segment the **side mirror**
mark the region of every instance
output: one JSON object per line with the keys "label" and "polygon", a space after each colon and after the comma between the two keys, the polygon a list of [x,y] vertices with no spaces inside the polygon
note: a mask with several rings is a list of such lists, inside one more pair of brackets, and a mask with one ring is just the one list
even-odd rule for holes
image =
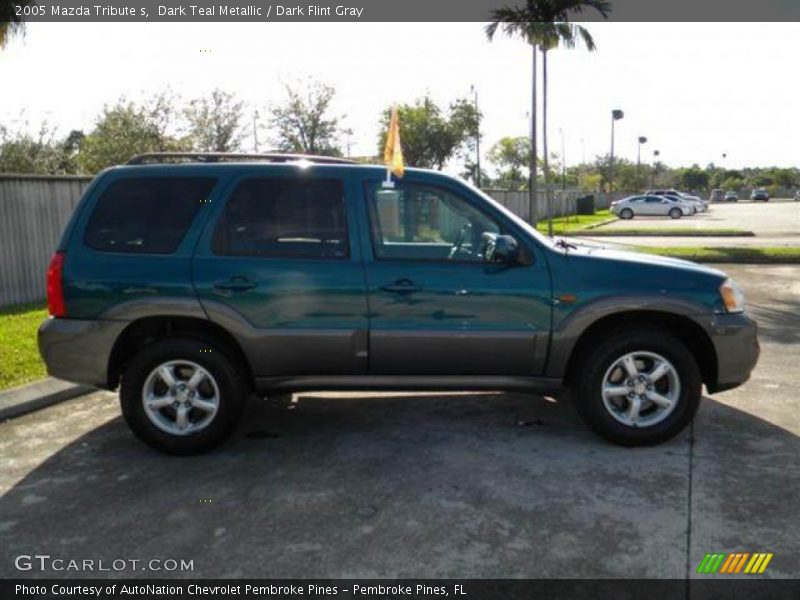
{"label": "side mirror", "polygon": [[485,262],[505,264],[516,263],[519,257],[519,248],[517,240],[513,237],[509,235],[501,235],[487,232],[482,235],[486,243],[486,247],[484,253]]}

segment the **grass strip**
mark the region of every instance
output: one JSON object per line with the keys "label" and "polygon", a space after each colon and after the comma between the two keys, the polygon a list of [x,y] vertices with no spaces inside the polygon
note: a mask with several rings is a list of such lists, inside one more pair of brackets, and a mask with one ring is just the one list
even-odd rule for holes
{"label": "grass strip", "polygon": [[37,342],[37,331],[40,324],[47,316],[47,309],[40,303],[10,306],[0,310],[0,389],[5,389],[26,383],[46,376],[46,372],[38,351]]}
{"label": "grass strip", "polygon": [[800,247],[711,247],[649,246],[633,246],[629,249],[639,252],[690,260],[698,262],[717,263],[765,264],[800,264]]}
{"label": "grass strip", "polygon": [[[554,235],[561,235],[577,231],[594,228],[617,220],[615,216],[611,214],[609,210],[601,210],[591,215],[572,215],[557,217],[552,219]],[[537,222],[536,227],[539,232],[544,234],[548,234],[548,223],[546,218]]]}
{"label": "grass strip", "polygon": [[573,234],[577,236],[594,236],[601,237],[605,236],[612,237],[624,237],[628,236],[635,237],[755,237],[754,232],[747,230],[731,228],[704,229],[686,228],[668,228],[650,229],[622,228],[620,229],[593,229],[589,231],[578,231]]}

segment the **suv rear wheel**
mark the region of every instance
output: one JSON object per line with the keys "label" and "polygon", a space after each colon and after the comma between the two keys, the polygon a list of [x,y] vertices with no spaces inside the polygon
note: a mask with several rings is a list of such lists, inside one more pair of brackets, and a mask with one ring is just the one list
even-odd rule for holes
{"label": "suv rear wheel", "polygon": [[620,445],[630,446],[655,444],[671,438],[681,431],[693,418],[701,398],[702,382],[700,371],[689,349],[681,342],[664,331],[643,329],[615,335],[604,343],[597,344],[579,360],[576,382],[573,389],[577,410],[591,428],[607,440]]}
{"label": "suv rear wheel", "polygon": [[226,356],[209,343],[187,338],[169,338],[150,344],[137,353],[124,371],[120,393],[121,408],[126,421],[137,437],[155,449],[171,454],[180,455],[196,454],[209,450],[224,441],[234,430],[241,414],[246,396],[241,376]]}

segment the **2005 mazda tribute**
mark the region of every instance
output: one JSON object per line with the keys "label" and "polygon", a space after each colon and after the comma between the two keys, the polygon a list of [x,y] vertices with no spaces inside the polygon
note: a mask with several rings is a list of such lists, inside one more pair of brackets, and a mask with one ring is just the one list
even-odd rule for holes
{"label": "2005 mazda tribute", "polygon": [[50,317],[39,329],[39,346],[51,376],[112,390],[118,387],[123,416],[137,436],[155,448],[174,454],[198,453],[219,444],[233,431],[248,395],[334,389],[490,389],[557,393],[568,389],[586,423],[607,440],[624,445],[653,444],[675,435],[694,417],[704,383],[711,394],[746,382],[759,354],[755,323],[745,314],[743,293],[722,272],[687,262],[550,240],[476,189],[438,172],[411,169],[391,188],[383,184],[385,168],[326,158],[273,155],[256,160],[220,155],[145,155],[100,174],[88,189],[65,230],[46,275]]}

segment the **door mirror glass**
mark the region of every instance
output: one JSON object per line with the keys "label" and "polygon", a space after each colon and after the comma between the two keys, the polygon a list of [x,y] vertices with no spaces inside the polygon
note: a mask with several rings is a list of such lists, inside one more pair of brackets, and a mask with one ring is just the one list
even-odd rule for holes
{"label": "door mirror glass", "polygon": [[490,233],[484,233],[483,236],[485,242],[486,248],[484,252],[484,258],[486,262],[504,264],[512,264],[518,262],[519,256],[519,246],[517,240],[513,237],[509,235],[502,235]]}

